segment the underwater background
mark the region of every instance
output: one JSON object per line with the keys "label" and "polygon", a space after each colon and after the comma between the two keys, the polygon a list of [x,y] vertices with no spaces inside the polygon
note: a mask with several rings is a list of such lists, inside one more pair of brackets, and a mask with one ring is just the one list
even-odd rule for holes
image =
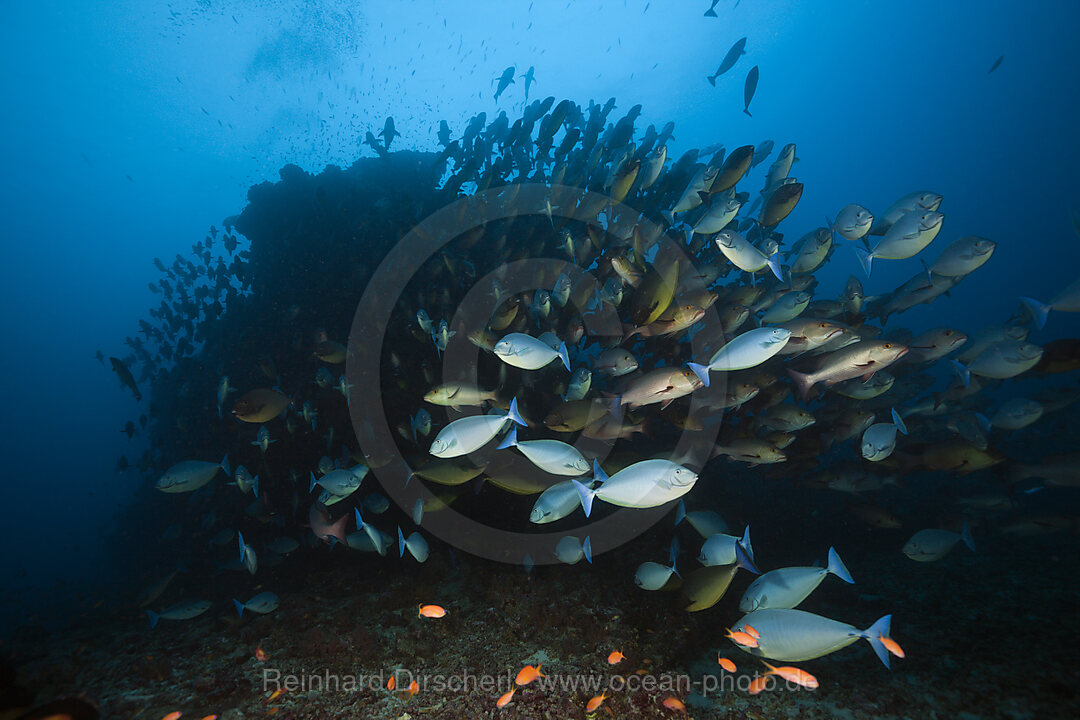
{"label": "underwater background", "polygon": [[[1070,172],[1080,158],[1075,129],[1080,68],[1076,3],[928,2],[225,2],[7,2],[0,11],[4,238],[4,454],[0,717],[348,717],[1075,717],[1078,425],[1080,204]],[[592,367],[592,409],[621,422],[607,474],[662,455],[693,470],[694,489],[649,507],[614,510],[599,491],[593,513],[609,520],[579,552],[537,551],[517,536],[545,530],[584,541],[586,519],[571,485],[572,513],[549,526],[529,521],[541,484],[524,448],[486,449],[448,482],[409,472],[433,462],[435,438],[462,414],[424,397],[463,361],[493,397],[464,405],[501,415],[520,402],[520,440],[579,440],[593,478],[591,445],[545,421],[573,390],[558,351],[565,341],[569,368]],[[801,394],[795,373],[810,372],[820,355],[783,353],[714,386],[754,385],[753,396],[700,410],[701,377],[687,371],[643,405],[620,408],[645,372],[703,364],[730,339],[756,328],[787,326],[810,316],[901,346],[940,326],[968,335],[967,346],[924,365],[892,359],[890,387]],[[724,636],[744,615],[739,602],[754,576],[735,567],[747,555],[759,571],[830,564],[831,546],[856,583],[827,577],[800,608],[866,630],[887,613],[902,654],[887,671],[864,643],[823,657],[769,659],[766,628],[757,652]],[[608,307],[628,329],[665,321],[651,294],[669,278],[663,254],[628,229],[655,228],[706,270],[692,282],[683,265],[676,297],[714,290],[705,319],[663,337],[615,337],[590,331],[589,312]],[[882,237],[842,237],[837,213],[855,202],[880,219],[913,190],[940,195],[941,231],[927,247],[859,263]],[[705,209],[731,199],[741,206],[730,227],[786,269],[742,268],[696,225]],[[907,297],[935,284],[935,260],[952,242],[972,236],[993,240],[992,258],[927,303]],[[574,285],[570,303],[558,301],[560,265],[547,263],[518,288],[499,269],[530,258],[570,264],[620,287],[622,304]],[[872,462],[859,450],[862,428],[838,440],[839,427],[860,409],[889,424],[895,407],[906,425],[889,457]],[[550,367],[529,369],[491,352],[504,334],[554,332]],[[274,695],[266,668],[297,677],[381,673],[374,689],[298,688]],[[735,543],[728,577],[694,576],[703,542],[716,533],[739,539],[749,524],[754,542]],[[560,190],[534,196],[505,189],[524,182],[585,188],[621,201],[591,208],[592,231]],[[756,655],[812,673],[816,680],[751,695],[747,684],[766,668]],[[756,153],[731,189],[692,185],[747,145]],[[320,503],[317,477],[363,466],[358,494]],[[902,550],[921,529],[949,532],[942,557],[921,563]],[[779,318],[757,293],[793,292],[799,276],[815,302]],[[596,357],[610,346],[630,348],[641,369],[622,378],[603,376]],[[810,272],[791,271],[808,234],[824,226],[830,245]],[[408,682],[467,674],[496,678],[495,687],[456,692]],[[1024,367],[979,372],[984,349],[1039,353]],[[803,191],[776,224],[762,219],[785,175]],[[467,229],[443,250],[427,234],[445,206]],[[671,454],[689,431],[730,452],[690,459]],[[162,492],[161,478],[183,461],[198,476],[190,492]],[[236,403],[257,389],[282,406],[246,420]],[[365,297],[395,307],[377,335],[357,308]],[[483,289],[481,322],[456,312],[472,287]],[[662,143],[667,164],[651,189],[639,178]],[[453,512],[498,532],[489,537],[440,518]],[[521,667],[539,664],[548,677],[515,685]],[[373,298],[364,291],[377,275],[398,294]],[[251,612],[234,607],[265,592],[275,601]],[[732,327],[722,312],[742,300],[748,315]],[[477,220],[471,213],[499,206],[511,220]],[[702,678],[747,680],[712,692]],[[210,602],[209,609],[183,620],[188,601]],[[422,514],[405,494],[427,487]],[[446,609],[445,617],[416,616],[426,603]],[[773,173],[789,143],[796,161]],[[1025,399],[1020,419],[997,414]],[[763,443],[771,462],[740,448]],[[534,291],[552,291],[548,314]],[[625,678],[656,678],[649,690]]]}

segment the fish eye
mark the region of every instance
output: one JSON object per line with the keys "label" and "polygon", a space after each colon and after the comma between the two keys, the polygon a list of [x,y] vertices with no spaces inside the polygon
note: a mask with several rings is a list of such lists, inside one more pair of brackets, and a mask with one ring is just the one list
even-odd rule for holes
{"label": "fish eye", "polygon": [[827,323],[822,322],[819,325],[820,328],[825,329],[828,327]]}
{"label": "fish eye", "polygon": [[886,349],[890,349],[892,346],[892,344],[887,342],[888,343],[884,343],[883,347]]}

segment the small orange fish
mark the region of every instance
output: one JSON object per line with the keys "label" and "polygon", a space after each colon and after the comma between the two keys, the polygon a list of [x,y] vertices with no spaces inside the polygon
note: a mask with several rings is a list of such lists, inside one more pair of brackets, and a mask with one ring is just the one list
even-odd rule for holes
{"label": "small orange fish", "polygon": [[606,697],[606,691],[601,693],[601,694],[590,699],[586,705],[585,710],[588,713],[596,711],[601,705]]}
{"label": "small orange fish", "polygon": [[511,700],[517,688],[512,688],[511,690],[504,694],[497,700],[496,705],[497,707],[501,708],[508,704]]}
{"label": "small orange fish", "polygon": [[259,645],[255,651],[255,659],[259,662],[265,662],[267,658],[265,651]]}
{"label": "small orange fish", "polygon": [[752,626],[748,625],[744,625],[743,631],[755,639],[759,640],[761,636],[759,632]]}
{"label": "small orange fish", "polygon": [[905,658],[905,653],[899,644],[894,640],[885,636],[879,635],[879,640],[888,651],[895,656],[901,658]]}
{"label": "small orange fish", "polygon": [[442,607],[438,605],[429,605],[419,604],[418,618],[426,617],[429,618],[443,618],[446,614],[446,610]]}
{"label": "small orange fish", "polygon": [[547,677],[540,672],[541,664],[536,666],[527,665],[520,670],[515,679],[515,683],[520,686],[528,685],[539,677]]}
{"label": "small orange fish", "polygon": [[282,695],[288,691],[284,688],[278,688],[268,697],[266,701],[267,703],[272,702]]}
{"label": "small orange fish", "polygon": [[387,690],[392,691],[396,688],[396,676],[391,675],[387,682],[386,686]]}
{"label": "small orange fish", "polygon": [[218,716],[217,714],[214,714],[206,716],[201,720],[217,720]]}
{"label": "small orange fish", "polygon": [[182,716],[182,712],[178,711],[173,712],[168,714],[164,716],[161,720],[178,720]]}
{"label": "small orange fish", "polygon": [[279,710],[280,710],[280,706],[276,706],[269,708],[267,711],[267,715],[276,715]]}
{"label": "small orange fish", "polygon": [[686,708],[685,704],[681,701],[673,696],[669,696],[662,701],[663,706],[671,710],[685,712]]}
{"label": "small orange fish", "polygon": [[729,628],[725,637],[729,638],[738,644],[748,647],[758,647],[758,640],[745,631],[733,631]]}
{"label": "small orange fish", "polygon": [[612,651],[607,658],[607,662],[612,665],[617,664],[622,661],[625,657],[621,651]]}
{"label": "small orange fish", "polygon": [[409,700],[419,692],[419,685],[417,681],[413,680],[408,687],[406,691],[407,695]]}
{"label": "small orange fish", "polygon": [[783,678],[788,681],[810,689],[814,689],[818,687],[818,681],[814,676],[807,672],[792,666],[774,667],[768,663],[762,662],[768,670],[764,675],[776,675]]}
{"label": "small orange fish", "polygon": [[756,695],[765,690],[770,678],[768,675],[762,675],[754,679],[750,684],[747,691],[752,695]]}
{"label": "small orange fish", "polygon": [[731,660],[725,657],[719,656],[718,661],[719,665],[726,671],[732,673],[736,672],[737,668],[735,663]]}

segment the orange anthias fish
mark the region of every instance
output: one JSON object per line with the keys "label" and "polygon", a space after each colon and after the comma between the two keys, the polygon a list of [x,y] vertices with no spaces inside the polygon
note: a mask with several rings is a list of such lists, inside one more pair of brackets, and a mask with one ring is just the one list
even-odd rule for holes
{"label": "orange anthias fish", "polygon": [[536,666],[527,665],[520,670],[515,679],[515,683],[520,686],[528,685],[539,677],[547,677],[540,672],[541,664]]}
{"label": "orange anthias fish", "polygon": [[596,711],[601,705],[606,697],[606,691],[601,693],[601,694],[590,699],[586,705],[585,710],[587,713]]}
{"label": "orange anthias fish", "polygon": [[387,690],[392,691],[396,688],[396,676],[391,675],[387,682],[386,686]]}
{"label": "orange anthias fish", "polygon": [[753,680],[748,687],[748,692],[752,695],[756,695],[765,690],[770,680],[769,675],[762,675]]}
{"label": "orange anthias fish", "polygon": [[899,644],[891,638],[879,635],[879,640],[888,651],[895,656],[901,658],[905,658],[905,653]]}
{"label": "orange anthias fish", "polygon": [[443,618],[446,614],[446,610],[442,607],[438,605],[430,605],[420,604],[418,611],[418,618],[426,617],[429,618]]}
{"label": "orange anthias fish", "polygon": [[764,676],[772,675],[776,675],[783,678],[788,681],[810,689],[814,689],[818,687],[818,681],[814,676],[807,672],[792,666],[775,667],[767,663],[763,663],[768,669]]}
{"label": "orange anthias fish", "polygon": [[164,716],[161,720],[177,720],[182,716],[182,712],[178,711],[174,711]]}
{"label": "orange anthias fish", "polygon": [[729,628],[725,637],[729,638],[738,644],[748,647],[758,647],[758,640],[745,631],[736,631],[734,632]]}
{"label": "orange anthias fish", "polygon": [[684,703],[678,699],[672,696],[669,696],[662,701],[662,705],[670,710],[681,711],[685,712],[686,708]]}
{"label": "orange anthias fish", "polygon": [[217,714],[214,714],[206,716],[201,720],[217,720],[218,716]]}
{"label": "orange anthias fish", "polygon": [[720,656],[722,657],[718,657],[718,662],[721,667],[728,672],[732,673],[736,672],[736,664],[731,660],[725,657]]}
{"label": "orange anthias fish", "polygon": [[496,702],[496,706],[500,708],[508,704],[511,700],[517,688],[512,688],[511,690],[501,696]]}
{"label": "orange anthias fish", "polygon": [[282,695],[287,692],[285,688],[278,688],[267,698],[266,702],[272,702]]}
{"label": "orange anthias fish", "polygon": [[755,639],[760,640],[761,636],[759,632],[752,626],[748,625],[744,625],[743,631]]}
{"label": "orange anthias fish", "polygon": [[260,646],[255,649],[255,659],[259,662],[265,662],[267,658],[265,651]]}
{"label": "orange anthias fish", "polygon": [[620,651],[613,651],[608,655],[607,662],[612,665],[618,664],[620,662],[625,658],[624,654]]}
{"label": "orange anthias fish", "polygon": [[408,687],[406,691],[409,700],[416,695],[419,691],[419,685],[417,681],[413,680]]}

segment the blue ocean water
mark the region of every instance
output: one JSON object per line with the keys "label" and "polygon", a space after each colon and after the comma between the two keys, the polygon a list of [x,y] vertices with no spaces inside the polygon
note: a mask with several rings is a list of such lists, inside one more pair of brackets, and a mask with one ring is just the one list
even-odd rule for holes
{"label": "blue ocean water", "polygon": [[[172,263],[244,210],[252,187],[277,180],[288,163],[313,175],[378,155],[363,139],[392,117],[399,133],[389,151],[440,152],[439,123],[445,119],[456,139],[479,112],[490,122],[503,110],[512,124],[534,100],[615,102],[608,125],[640,103],[634,139],[673,120],[668,166],[690,148],[776,144],[772,155],[737,186],[755,198],[780,147],[795,142],[799,159],[790,173],[806,186],[797,207],[779,226],[787,246],[852,202],[879,214],[913,189],[940,192],[945,220],[939,237],[918,257],[876,261],[870,278],[861,271],[852,242],[841,243],[816,277],[815,299],[838,297],[850,275],[860,278],[867,297],[889,294],[956,238],[978,234],[998,243],[990,261],[946,296],[889,319],[885,330],[949,325],[969,333],[1011,321],[1028,327],[1020,296],[1048,301],[1077,279],[1080,208],[1069,172],[1080,160],[1075,131],[1080,53],[1072,39],[1080,13],[1075,3],[811,3],[720,0],[707,18],[710,2],[494,3],[202,2],[8,2],[0,12],[3,112],[0,151],[6,160],[0,199],[6,229],[2,375],[6,380],[4,515],[0,572],[7,579],[0,630],[78,628],[108,607],[132,626],[145,620],[130,608],[139,590],[206,546],[206,533],[192,537],[207,507],[178,495],[168,513],[152,485],[166,467],[189,458],[217,462],[226,441],[206,445],[192,424],[217,421],[211,388],[224,373],[243,383],[229,403],[259,383],[256,366],[222,367],[230,352],[218,349],[186,379],[155,386],[136,364],[142,402],[120,385],[107,360],[132,354],[125,342],[163,299],[147,287],[162,277],[152,260]],[[1068,542],[1075,546],[1075,489],[1011,483],[1011,467],[978,475],[1015,502],[1006,513],[977,513],[981,532],[998,539],[1005,525],[1051,514],[1066,518]],[[258,287],[254,291],[311,300],[300,322],[305,360],[317,330],[345,344],[354,308],[319,303],[337,289],[314,282],[336,262],[315,252],[296,273],[312,283],[304,287]],[[1067,408],[1016,435],[991,434],[991,445],[1017,465],[1073,450],[1076,425]],[[1076,374],[1071,372],[987,387],[985,413],[1019,392],[1075,391]],[[1079,336],[1078,318],[1055,310],[1028,341],[1038,345]],[[965,494],[913,478],[895,512]],[[277,470],[277,482],[296,469],[303,484],[319,451],[307,446]],[[1045,539],[1011,541],[995,544],[1012,559],[1046,552]],[[308,534],[307,495],[279,529],[296,537]],[[733,43],[746,37],[746,53],[712,85],[707,81]],[[761,533],[786,547],[773,558],[806,563],[776,522]],[[253,320],[258,335],[289,314],[291,301]],[[217,347],[242,344],[246,331],[238,325],[206,339]],[[203,391],[204,419],[170,401]],[[830,514],[848,501],[811,493],[807,502]],[[755,65],[761,76],[746,115],[743,80]],[[495,100],[495,80],[510,66],[516,81]],[[411,207],[401,213],[399,236],[424,216]],[[931,370],[942,392],[952,376],[944,360]],[[623,593],[634,595],[632,568],[645,558],[633,551]],[[339,433],[349,432],[348,410],[319,410],[340,420]],[[280,366],[293,330],[271,351]],[[1051,577],[1072,578],[1067,562],[1047,570]],[[217,508],[219,516],[243,516],[243,505]],[[532,66],[536,79],[526,100],[523,74]],[[797,495],[775,500],[798,513]],[[448,544],[433,542],[433,555],[447,557]],[[812,527],[813,510],[790,523]],[[793,487],[805,473],[777,475]],[[122,431],[129,420],[139,429],[130,440]],[[271,434],[287,444],[281,421]],[[695,565],[696,546],[679,564]],[[179,540],[160,540],[176,524]],[[121,454],[131,469],[117,472]]]}

